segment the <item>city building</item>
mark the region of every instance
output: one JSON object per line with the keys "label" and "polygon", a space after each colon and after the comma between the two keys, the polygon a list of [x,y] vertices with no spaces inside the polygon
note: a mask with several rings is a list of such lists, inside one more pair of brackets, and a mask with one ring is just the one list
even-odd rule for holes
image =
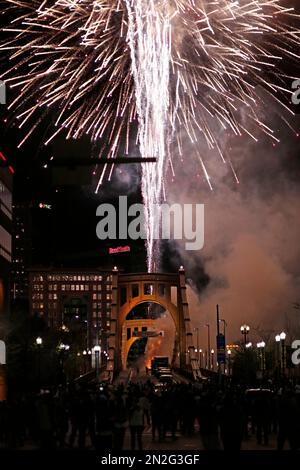
{"label": "city building", "polygon": [[28,269],[32,263],[32,249],[31,206],[31,202],[28,201],[24,202],[14,202],[13,207],[13,234],[12,253],[11,286],[11,298],[13,301],[22,299],[28,300],[29,290]]}
{"label": "city building", "polygon": [[107,271],[82,269],[50,269],[30,269],[29,274],[29,287],[30,313],[44,318],[49,327],[56,329],[80,329],[84,338],[84,346],[89,349],[99,343],[105,351],[110,328],[112,287],[112,280],[111,273]]}
{"label": "city building", "polygon": [[11,167],[6,165],[6,159],[0,151],[0,163],[2,164],[0,167],[0,314],[7,313],[9,312],[9,288],[10,274],[12,255],[12,188],[13,170]]}

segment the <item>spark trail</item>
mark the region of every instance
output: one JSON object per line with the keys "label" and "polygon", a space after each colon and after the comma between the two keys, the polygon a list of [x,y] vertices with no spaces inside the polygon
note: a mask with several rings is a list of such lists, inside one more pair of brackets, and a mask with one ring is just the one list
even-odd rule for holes
{"label": "spark trail", "polygon": [[159,222],[159,217],[154,208],[162,202],[162,190],[164,175],[168,133],[167,128],[169,108],[169,70],[171,59],[170,28],[170,21],[166,7],[168,2],[164,1],[160,2],[155,0],[126,0],[128,11],[128,39],[130,46],[133,77],[134,77],[136,102],[139,125],[138,136],[140,150],[142,157],[157,157],[157,164],[142,165],[142,191],[145,207],[145,216],[147,235],[147,258],[148,270],[152,271],[159,262],[159,250],[154,248],[158,242],[154,240],[155,231]]}
{"label": "spark trail", "polygon": [[[194,143],[194,154],[211,190],[212,184],[207,168],[205,155],[200,154],[198,142],[205,141],[207,147],[217,149],[222,163],[232,169],[234,179],[238,178],[230,159],[224,155],[218,139],[221,130],[238,136],[249,135],[257,142],[262,132],[277,142],[276,133],[262,117],[261,111],[267,109],[271,102],[277,102],[287,109],[287,99],[292,92],[284,63],[296,64],[299,58],[299,15],[282,0],[7,0],[1,0],[3,24],[7,21],[7,26],[2,29],[1,52],[7,60],[3,60],[0,78],[18,92],[8,108],[24,133],[20,146],[36,131],[43,118],[51,113],[55,128],[45,139],[46,145],[63,130],[67,138],[77,139],[87,134],[94,141],[101,142],[101,154],[113,159],[122,153],[130,154],[130,142],[137,136],[142,156],[156,156],[158,164],[142,167],[142,191],[146,206],[148,254],[148,268],[153,269],[156,255],[154,239],[155,215],[151,209],[152,203],[160,202],[167,169],[174,167],[170,156],[178,154],[180,158],[191,158],[184,155],[182,132]],[[105,177],[110,179],[112,169],[106,165],[93,169],[99,177],[97,191]],[[266,98],[261,98],[257,88],[263,88]]]}

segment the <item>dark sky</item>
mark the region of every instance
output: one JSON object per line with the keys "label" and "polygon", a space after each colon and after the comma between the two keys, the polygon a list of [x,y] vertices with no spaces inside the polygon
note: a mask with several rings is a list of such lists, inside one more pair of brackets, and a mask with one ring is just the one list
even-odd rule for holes
{"label": "dark sky", "polygon": [[[78,265],[89,264],[98,265],[107,259],[105,255],[108,247],[98,240],[95,235],[96,221],[96,208],[100,202],[115,201],[116,195],[130,194],[132,202],[139,202],[141,198],[139,186],[139,169],[136,165],[125,169],[120,167],[115,173],[113,181],[104,184],[97,196],[94,194],[95,182],[92,178],[92,169],[65,170],[59,182],[54,172],[44,166],[54,154],[56,158],[69,156],[88,157],[92,154],[96,157],[98,149],[93,148],[87,139],[68,144],[64,143],[63,139],[58,139],[46,149],[42,144],[43,138],[52,120],[50,113],[44,122],[22,148],[18,151],[17,144],[22,138],[22,134],[10,119],[4,123],[5,116],[2,109],[1,130],[1,150],[15,168],[15,187],[14,192],[15,200],[24,200],[33,201],[34,232],[34,262]],[[299,175],[299,143],[291,134],[284,133],[284,150],[277,154],[282,164],[264,164],[264,154],[251,145],[251,154],[247,156],[247,162],[255,162],[244,166],[244,158],[239,157],[241,152],[235,142],[231,145],[235,152],[234,159],[247,195],[259,194],[259,201],[264,199],[264,190],[269,195],[273,184],[273,192],[280,192],[279,173],[285,182],[295,182]],[[211,276],[219,274],[209,268],[206,254],[197,258],[195,264],[186,261],[190,275],[198,286],[206,286]],[[185,260],[178,246],[165,247],[163,259],[165,269],[174,269]],[[145,257],[143,242],[132,245],[133,257],[127,259],[125,254],[110,261],[118,264],[120,257],[133,271],[137,256],[139,269]],[[195,169],[188,164],[183,172],[179,171],[180,176],[186,176],[186,187],[194,186],[195,178]],[[221,182],[222,190],[227,184],[232,194],[236,193],[236,188],[232,188],[232,181],[227,175]],[[51,211],[38,209],[38,202],[44,202],[53,206]],[[300,75],[288,62],[285,69],[296,76]],[[206,182],[201,178],[200,190],[197,185],[197,194],[202,194]],[[286,2],[299,8],[298,2],[290,0]],[[8,102],[14,97],[9,89]],[[212,197],[205,187],[205,197]],[[178,186],[178,176],[173,185]],[[294,112],[299,113],[298,107],[294,107]],[[70,185],[71,181],[76,184]]]}

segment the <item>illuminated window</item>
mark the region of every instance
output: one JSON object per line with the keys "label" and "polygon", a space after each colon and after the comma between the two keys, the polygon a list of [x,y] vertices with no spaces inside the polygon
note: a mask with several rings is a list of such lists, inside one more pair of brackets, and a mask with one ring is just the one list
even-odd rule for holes
{"label": "illuminated window", "polygon": [[97,300],[97,294],[93,294],[92,298],[94,299],[92,300]]}
{"label": "illuminated window", "polygon": [[96,309],[97,307],[97,303],[93,303],[93,309]]}
{"label": "illuminated window", "polygon": [[51,283],[49,286],[49,291],[52,291],[53,290],[53,286]]}
{"label": "illuminated window", "polygon": [[58,297],[56,293],[54,294],[53,295],[53,299],[56,300],[58,299]]}
{"label": "illuminated window", "polygon": [[84,285],[81,284],[80,286],[80,290],[83,291],[84,289]]}
{"label": "illuminated window", "polygon": [[66,284],[62,284],[61,288],[63,292],[64,291],[65,291],[66,286],[64,285]]}
{"label": "illuminated window", "polygon": [[98,285],[97,288],[98,291],[101,291],[102,286],[100,285]]}
{"label": "illuminated window", "polygon": [[76,285],[76,291],[79,291],[79,285]]}
{"label": "illuminated window", "polygon": [[111,300],[112,295],[110,294],[112,293],[107,293],[106,296],[106,300]]}
{"label": "illuminated window", "polygon": [[89,286],[87,285],[85,285],[85,291],[89,291]]}
{"label": "illuminated window", "polygon": [[75,286],[73,283],[71,286],[71,291],[74,291],[75,290]]}
{"label": "illuminated window", "polygon": [[93,291],[96,291],[97,290],[97,286],[95,285],[93,285]]}
{"label": "illuminated window", "polygon": [[53,286],[53,290],[55,290],[56,292],[57,288],[57,284],[54,284]]}

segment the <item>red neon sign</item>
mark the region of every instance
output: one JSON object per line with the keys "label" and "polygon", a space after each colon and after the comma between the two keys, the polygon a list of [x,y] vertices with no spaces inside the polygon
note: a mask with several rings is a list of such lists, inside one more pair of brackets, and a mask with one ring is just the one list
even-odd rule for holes
{"label": "red neon sign", "polygon": [[109,254],[117,254],[126,252],[130,252],[131,250],[130,246],[128,246],[120,247],[122,246],[115,248],[109,248]]}

